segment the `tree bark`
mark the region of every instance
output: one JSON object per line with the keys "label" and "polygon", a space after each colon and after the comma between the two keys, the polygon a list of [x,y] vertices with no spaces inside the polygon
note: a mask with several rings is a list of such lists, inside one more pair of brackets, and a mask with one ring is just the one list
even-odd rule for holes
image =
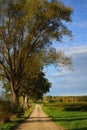
{"label": "tree bark", "polygon": [[28,109],[29,105],[28,107],[28,99],[27,95],[23,95],[23,105],[22,105],[24,109]]}
{"label": "tree bark", "polygon": [[25,109],[28,109],[28,98],[29,97],[25,96]]}
{"label": "tree bark", "polygon": [[12,97],[12,102],[15,104],[19,104],[18,91],[18,90],[13,89],[15,88],[13,83],[11,81],[11,85]]}

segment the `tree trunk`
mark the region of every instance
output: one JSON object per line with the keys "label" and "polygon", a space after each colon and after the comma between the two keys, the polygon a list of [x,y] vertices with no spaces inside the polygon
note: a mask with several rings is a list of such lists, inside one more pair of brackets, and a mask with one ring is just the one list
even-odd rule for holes
{"label": "tree trunk", "polygon": [[25,96],[25,109],[28,109],[28,98],[29,97]]}
{"label": "tree trunk", "polygon": [[28,109],[29,105],[28,107],[28,97],[25,95],[23,95],[23,107],[24,109]]}
{"label": "tree trunk", "polygon": [[21,105],[24,109],[25,98],[25,95],[23,93],[22,97],[22,101]]}
{"label": "tree trunk", "polygon": [[18,91],[14,91],[12,94],[12,100],[14,104],[19,104],[19,102]]}
{"label": "tree trunk", "polygon": [[18,90],[15,91],[14,86],[13,82],[12,84],[11,82],[11,86],[12,96],[12,101],[14,104],[18,104],[19,102],[18,94]]}

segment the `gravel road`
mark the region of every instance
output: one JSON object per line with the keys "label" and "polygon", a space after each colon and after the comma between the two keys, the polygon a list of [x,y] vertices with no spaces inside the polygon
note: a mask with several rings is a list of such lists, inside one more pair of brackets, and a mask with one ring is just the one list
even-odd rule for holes
{"label": "gravel road", "polygon": [[64,129],[52,122],[50,118],[48,118],[48,117],[43,111],[40,105],[36,105],[35,108],[31,114],[32,115],[28,118],[30,119],[28,119],[23,123],[18,126],[15,130],[64,130]]}

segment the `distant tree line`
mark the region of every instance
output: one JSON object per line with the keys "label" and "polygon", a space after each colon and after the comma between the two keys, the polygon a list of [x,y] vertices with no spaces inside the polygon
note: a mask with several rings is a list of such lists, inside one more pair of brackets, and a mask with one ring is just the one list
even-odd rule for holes
{"label": "distant tree line", "polygon": [[44,96],[43,99],[43,101],[50,102],[71,102],[73,103],[78,102],[87,102],[87,96]]}

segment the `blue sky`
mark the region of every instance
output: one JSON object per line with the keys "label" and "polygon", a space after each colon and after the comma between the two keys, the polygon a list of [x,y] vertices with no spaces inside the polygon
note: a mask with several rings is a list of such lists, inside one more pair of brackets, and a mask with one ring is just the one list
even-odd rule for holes
{"label": "blue sky", "polygon": [[73,65],[73,71],[68,71],[64,70],[60,72],[56,71],[56,69],[52,66],[49,67],[49,69],[45,70],[46,76],[52,84],[52,87],[49,93],[46,94],[49,95],[83,95],[87,95],[87,12],[87,0],[62,0],[65,5],[70,6],[72,7],[74,11],[72,15],[72,22],[71,24],[67,24],[67,26],[72,32],[73,39],[72,40],[69,38],[65,37],[62,44],[59,44],[55,42],[54,45],[58,51],[60,48],[65,54],[72,57]]}

